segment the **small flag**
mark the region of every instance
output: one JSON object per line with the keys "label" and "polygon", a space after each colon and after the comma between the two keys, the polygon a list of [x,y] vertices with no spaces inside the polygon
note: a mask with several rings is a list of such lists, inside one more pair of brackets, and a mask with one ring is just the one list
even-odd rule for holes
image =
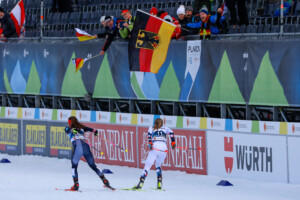
{"label": "small flag", "polygon": [[15,26],[16,30],[17,33],[20,38],[21,31],[23,30],[24,32],[25,18],[25,12],[23,0],[20,0],[16,6],[12,9],[10,14]]}
{"label": "small flag", "polygon": [[129,59],[130,71],[139,71],[157,73],[165,61],[170,43],[171,37],[176,27],[175,25],[167,22],[157,17],[151,15],[138,9],[131,37],[129,43]]}
{"label": "small flag", "polygon": [[76,67],[75,73],[80,69],[82,68],[86,60],[86,59],[79,58],[75,58],[71,60],[73,60],[73,63]]}
{"label": "small flag", "polygon": [[95,37],[80,29],[76,28],[75,27],[76,33],[76,35],[80,41],[85,41],[93,39],[95,39]]}

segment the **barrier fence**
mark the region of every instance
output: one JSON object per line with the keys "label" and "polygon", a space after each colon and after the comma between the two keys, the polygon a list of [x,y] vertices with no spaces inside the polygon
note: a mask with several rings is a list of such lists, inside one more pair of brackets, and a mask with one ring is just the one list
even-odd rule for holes
{"label": "barrier fence", "polygon": [[[167,157],[163,165],[163,170],[179,170],[191,173],[206,175],[212,175],[231,178],[243,178],[248,179],[291,183],[300,184],[300,161],[298,157],[300,137],[300,123],[264,122],[207,118],[164,116],[128,114],[120,113],[97,112],[98,121],[93,117],[88,117],[91,112],[57,110],[52,112],[50,119],[50,112],[39,115],[49,119],[41,117],[37,119],[32,118],[32,112],[23,108],[1,108],[1,114],[3,110],[11,115],[0,119],[0,152],[19,155],[26,154],[48,156],[62,158],[70,158],[71,152],[71,144],[67,136],[64,132],[68,116],[75,115],[86,125],[99,131],[98,137],[86,132],[87,142],[94,147],[92,150],[96,163],[143,168],[145,160],[149,151],[147,144],[147,126],[152,125],[154,120],[158,117],[162,118],[166,125],[174,130],[177,146],[201,149],[194,151],[183,149],[171,150],[170,139],[167,143],[168,147]],[[127,151],[123,151],[110,143],[116,144]]]}

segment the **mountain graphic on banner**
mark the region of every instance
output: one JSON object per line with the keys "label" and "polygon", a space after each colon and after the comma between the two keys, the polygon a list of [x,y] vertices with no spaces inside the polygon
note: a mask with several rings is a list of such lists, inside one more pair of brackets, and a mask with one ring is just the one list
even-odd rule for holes
{"label": "mountain graphic on banner", "polygon": [[120,96],[117,91],[114,83],[111,71],[108,60],[107,55],[106,53],[100,67],[95,83],[95,87],[93,95],[93,98],[102,98],[100,97],[109,98],[120,98]]}
{"label": "mountain graphic on banner", "polygon": [[22,74],[21,69],[20,63],[19,60],[18,60],[14,70],[12,74],[12,75],[10,83],[13,93],[20,94],[24,94],[25,92],[26,85],[26,81]]}
{"label": "mountain graphic on banner", "polygon": [[245,101],[242,95],[234,75],[228,58],[227,52],[225,51],[222,58],[219,69],[218,69],[208,100],[209,103],[230,103],[245,104]]}
{"label": "mountain graphic on banner", "polygon": [[64,78],[62,85],[61,95],[63,96],[82,97],[87,93],[86,89],[82,80],[82,76],[81,71],[77,71],[79,72],[75,73],[75,67],[72,61],[72,58],[76,57],[74,51],[71,58],[66,72]]}
{"label": "mountain graphic on banner", "polygon": [[130,72],[131,76],[131,85],[138,99],[145,99],[145,95],[144,95],[142,90],[141,89],[141,85],[143,81],[144,73],[145,72],[140,72],[136,71],[138,72]]}
{"label": "mountain graphic on banner", "polygon": [[4,77],[3,77],[6,90],[8,94],[13,94],[13,92],[9,82],[6,70],[4,70]]}
{"label": "mountain graphic on banner", "polygon": [[277,77],[277,76],[272,66],[269,56],[269,52],[266,52],[265,56],[263,58],[256,78],[254,84],[250,97],[249,102],[249,104],[254,105],[254,104],[267,105],[278,105],[287,106],[289,105],[287,100],[284,94],[283,88]]}
{"label": "mountain graphic on banner", "polygon": [[27,81],[27,85],[25,91],[26,94],[31,94],[38,95],[40,93],[41,85],[40,79],[36,67],[34,60],[33,60],[30,71],[29,76]]}
{"label": "mountain graphic on banner", "polygon": [[147,99],[158,99],[159,97],[159,93],[160,89],[157,81],[156,74],[152,73],[145,73],[144,76],[143,82],[141,87]]}
{"label": "mountain graphic on banner", "polygon": [[178,79],[174,70],[174,68],[172,62],[171,62],[168,68],[161,84],[159,95],[159,99],[162,100],[166,100],[177,101],[179,100],[180,90],[181,90],[180,87]]}

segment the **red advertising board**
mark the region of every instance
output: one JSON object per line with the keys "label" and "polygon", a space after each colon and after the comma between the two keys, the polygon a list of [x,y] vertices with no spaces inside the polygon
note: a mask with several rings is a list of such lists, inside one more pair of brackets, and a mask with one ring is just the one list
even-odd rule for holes
{"label": "red advertising board", "polygon": [[[178,148],[172,150],[171,146],[170,137],[167,141],[168,150],[166,159],[162,166],[163,170],[178,170],[185,171],[188,173],[194,173],[198,174],[207,175],[206,152],[206,144],[205,131],[187,130],[177,129],[173,129],[175,137],[177,147],[185,147],[192,148],[196,149],[201,148],[201,150],[189,150]],[[138,139],[139,161],[139,165],[142,169],[144,167],[144,163],[150,150],[148,146],[147,138],[147,134],[148,128],[143,127],[139,127],[138,130],[139,135]]]}
{"label": "red advertising board", "polygon": [[[91,148],[96,163],[100,163],[112,165],[126,166],[133,167],[137,167],[137,140],[136,142],[137,135],[135,126],[113,125],[109,124],[105,124],[83,123],[87,126],[98,130],[100,136],[94,136],[91,132],[90,134],[86,133],[85,135],[90,145],[91,145],[95,148]],[[127,151],[125,151],[112,144],[116,144]],[[97,150],[93,149],[96,148]]]}

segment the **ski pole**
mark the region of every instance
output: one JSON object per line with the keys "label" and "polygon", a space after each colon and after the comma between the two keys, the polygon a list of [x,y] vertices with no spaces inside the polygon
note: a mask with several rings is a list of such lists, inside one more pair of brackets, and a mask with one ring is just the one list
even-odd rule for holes
{"label": "ski pole", "polygon": [[79,140],[81,140],[88,144],[88,145],[98,152],[99,152],[102,156],[103,152],[100,152],[98,149],[91,145],[86,141],[82,139]]}
{"label": "ski pole", "polygon": [[110,143],[112,145],[117,147],[126,152],[128,151],[128,150],[121,147],[116,144],[113,143],[105,139],[102,138],[100,138],[106,142]]}
{"label": "ski pole", "polygon": [[167,153],[169,151],[165,150],[165,151],[158,149],[152,148],[152,150],[154,150]]}
{"label": "ski pole", "polygon": [[180,149],[194,150],[201,150],[200,146],[199,148],[194,148],[180,147],[174,147]]}

